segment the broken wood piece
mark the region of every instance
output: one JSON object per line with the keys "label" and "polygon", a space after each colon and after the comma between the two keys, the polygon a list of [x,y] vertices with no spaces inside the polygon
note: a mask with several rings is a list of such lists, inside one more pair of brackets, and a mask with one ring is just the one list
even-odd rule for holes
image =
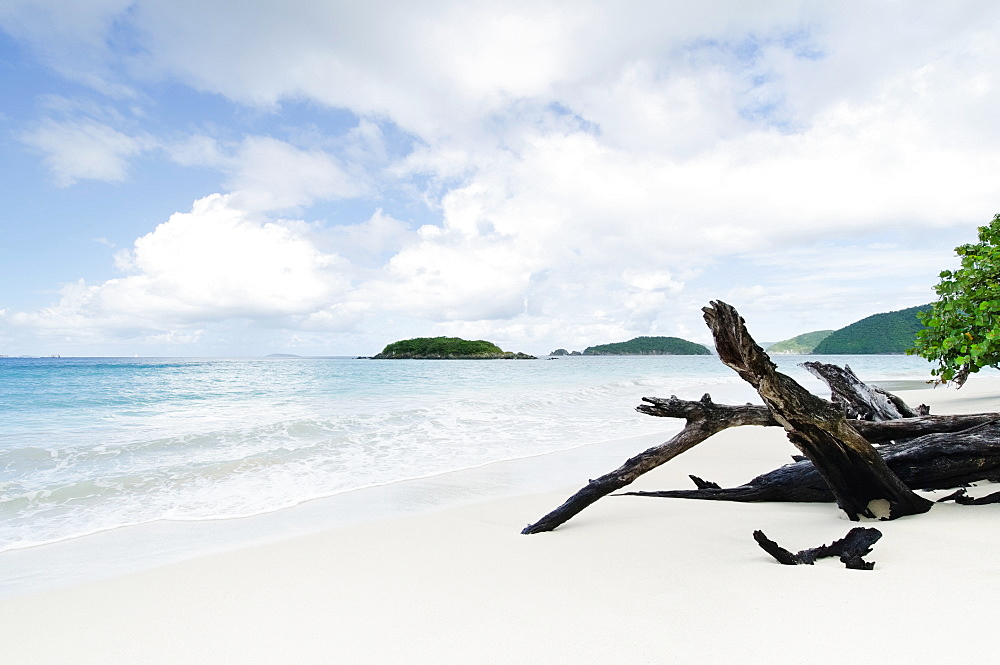
{"label": "broken wood piece", "polygon": [[774,541],[769,540],[761,530],[753,531],[753,536],[758,545],[783,565],[813,565],[817,559],[838,556],[848,569],[871,570],[876,562],[867,562],[862,558],[871,552],[873,544],[881,538],[882,533],[875,528],[856,527],[851,529],[845,537],[830,544],[793,553],[783,548]]}
{"label": "broken wood piece", "polygon": [[947,502],[952,500],[961,505],[984,505],[1000,503],[1000,492],[995,492],[979,498],[969,497],[965,488],[960,488],[955,492],[938,500],[937,503]]}
{"label": "broken wood piece", "polygon": [[689,477],[695,484],[698,489],[721,489],[721,486],[716,483],[711,481],[707,481],[697,476],[693,475],[689,475]]}

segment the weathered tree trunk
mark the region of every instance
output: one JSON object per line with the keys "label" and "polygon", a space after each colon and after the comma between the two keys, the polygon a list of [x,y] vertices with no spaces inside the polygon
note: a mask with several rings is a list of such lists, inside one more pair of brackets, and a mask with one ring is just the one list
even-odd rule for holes
{"label": "weathered tree trunk", "polygon": [[643,398],[651,403],[659,415],[686,419],[686,425],[680,432],[668,441],[627,460],[620,468],[591,481],[560,506],[522,530],[521,534],[532,534],[551,530],[564,523],[601,498],[629,484],[641,475],[661,465],[720,431],[731,427],[745,425],[777,425],[766,410],[750,405],[738,406],[718,405],[712,402],[708,393],[699,402],[680,400],[674,396],[667,400],[656,398]]}
{"label": "weathered tree trunk", "polygon": [[868,385],[859,379],[847,364],[842,368],[836,365],[810,361],[800,365],[825,382],[831,388],[831,402],[838,404],[842,407],[847,418],[869,421],[880,421],[914,417],[928,414],[926,410],[922,413],[909,407],[901,398],[877,387]]}
{"label": "weathered tree trunk", "polygon": [[[686,427],[670,440],[629,459],[619,468],[590,482],[557,508],[523,530],[524,535],[553,530],[598,500],[628,485],[640,476],[667,462],[723,429],[745,425],[780,426],[765,406],[748,404],[740,406],[718,405],[706,394],[700,401],[679,400],[675,395],[670,398],[642,397],[645,403],[635,407],[639,411],[651,416],[687,419]],[[781,501],[828,502],[834,499],[828,487],[811,463],[801,467],[791,465],[759,477],[766,479],[756,486],[753,481],[742,487],[722,489],[720,495],[696,495],[690,490],[675,490],[644,494],[651,496],[738,501]],[[867,439],[874,443],[919,436],[936,432],[956,432],[1000,418],[997,413],[947,416],[928,416],[890,421],[848,421],[851,425],[860,430]]]}
{"label": "weathered tree trunk", "polygon": [[[961,432],[932,434],[877,449],[889,468],[910,489],[946,489],[970,484],[975,482],[1000,480],[1000,422],[996,420]],[[711,487],[706,480],[695,481],[697,489],[622,493],[630,495],[742,502],[828,502],[834,500],[834,495],[811,461],[804,459],[761,475],[738,487],[726,488]]]}
{"label": "weathered tree trunk", "polygon": [[830,487],[839,506],[853,522],[863,517],[889,519],[926,512],[933,503],[913,493],[888,467],[869,442],[848,424],[842,411],[830,403],[811,394],[788,376],[777,372],[775,365],[749,334],[742,318],[733,307],[720,301],[715,301],[703,310],[706,321],[712,331],[721,360],[755,388],[773,415],[784,427],[791,442],[809,458]]}

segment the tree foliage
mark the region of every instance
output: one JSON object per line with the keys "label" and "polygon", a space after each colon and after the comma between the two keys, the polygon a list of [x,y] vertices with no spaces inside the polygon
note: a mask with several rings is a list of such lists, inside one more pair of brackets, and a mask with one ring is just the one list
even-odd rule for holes
{"label": "tree foliage", "polygon": [[956,270],[945,270],[940,273],[940,283],[934,288],[940,299],[932,304],[932,309],[919,316],[926,328],[918,333],[914,348],[908,352],[937,362],[938,366],[931,371],[939,383],[953,382],[960,388],[969,376],[984,367],[997,367],[1000,363],[1000,213],[989,224],[978,229],[979,243],[960,245],[955,250],[961,261],[961,267]]}

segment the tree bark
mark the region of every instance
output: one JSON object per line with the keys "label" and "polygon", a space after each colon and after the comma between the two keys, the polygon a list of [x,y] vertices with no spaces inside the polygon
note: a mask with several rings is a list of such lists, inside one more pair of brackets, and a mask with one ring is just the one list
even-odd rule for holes
{"label": "tree bark", "polygon": [[961,431],[1000,419],[1000,413],[982,413],[957,415],[923,416],[885,421],[869,421],[849,420],[848,423],[871,443],[885,443],[937,433],[952,433]]}
{"label": "tree bark", "polygon": [[777,371],[775,365],[749,334],[742,318],[733,307],[720,301],[715,301],[703,310],[706,322],[712,331],[721,360],[755,388],[773,415],[784,427],[790,440],[814,465],[831,489],[838,504],[852,522],[863,518],[894,519],[902,516],[927,512],[933,503],[916,495],[892,472],[867,440],[848,424],[843,412],[829,402],[814,396],[789,377]]}
{"label": "tree bark", "polygon": [[810,361],[800,365],[825,382],[831,388],[831,402],[841,405],[847,418],[869,421],[881,421],[915,417],[922,414],[908,406],[901,398],[877,387],[866,384],[859,379],[847,364],[842,368],[836,365]]}

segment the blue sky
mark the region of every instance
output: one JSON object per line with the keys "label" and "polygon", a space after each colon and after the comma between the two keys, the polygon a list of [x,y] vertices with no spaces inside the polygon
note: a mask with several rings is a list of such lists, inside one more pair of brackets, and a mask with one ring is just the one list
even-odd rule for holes
{"label": "blue sky", "polygon": [[709,341],[699,309],[713,298],[735,304],[759,340],[772,341],[931,301],[938,271],[953,266],[953,250],[1000,210],[1000,74],[1000,8],[989,2],[543,2],[385,2],[377,6],[316,0],[238,2],[215,0],[0,0],[0,150],[4,204],[0,212],[0,354],[157,355],[371,354],[400,337],[447,335],[489,339],[508,349],[539,353],[655,334]]}

